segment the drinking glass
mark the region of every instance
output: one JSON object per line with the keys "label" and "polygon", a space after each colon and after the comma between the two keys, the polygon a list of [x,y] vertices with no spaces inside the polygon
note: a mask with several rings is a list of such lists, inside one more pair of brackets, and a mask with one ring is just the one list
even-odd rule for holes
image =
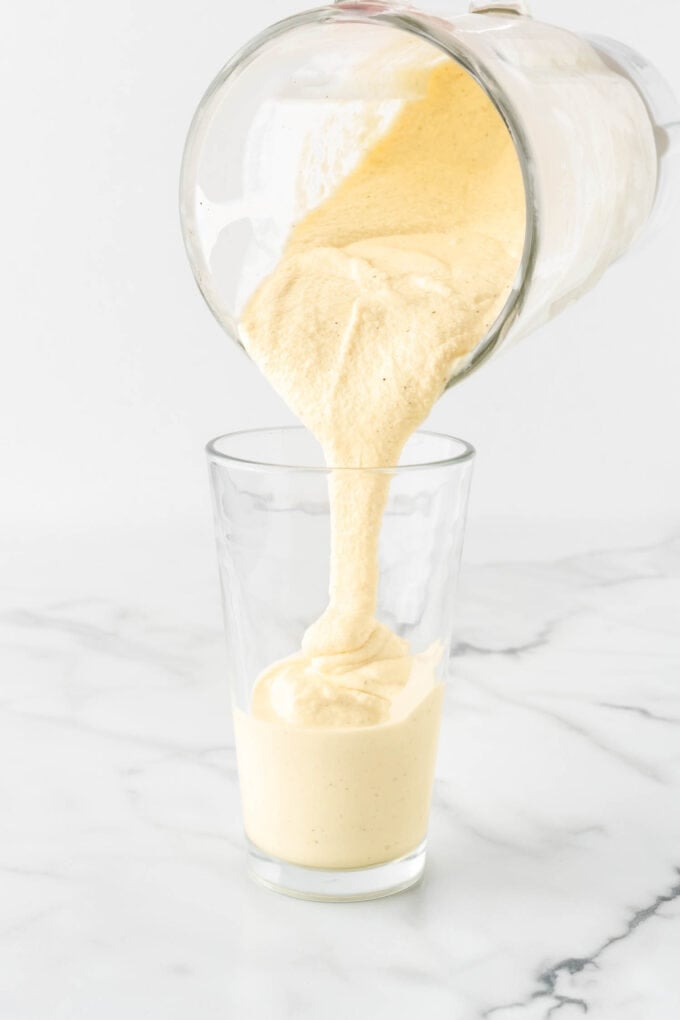
{"label": "drinking glass", "polygon": [[[219,437],[207,445],[222,592],[239,777],[250,875],[264,885],[298,897],[329,900],[368,899],[403,890],[421,879],[425,863],[427,828],[444,684],[456,621],[454,605],[474,452],[463,440],[429,432],[417,432],[408,442],[398,467],[329,469],[315,440],[304,428],[254,429]],[[379,539],[379,585],[376,618],[410,643],[411,675],[404,690],[423,691],[401,717],[373,725],[343,727],[298,725],[252,715],[254,684],[268,666],[299,651],[305,630],[323,613],[328,601],[331,522],[328,487],[340,473],[345,485],[365,484],[369,476],[388,476],[389,490]]]}

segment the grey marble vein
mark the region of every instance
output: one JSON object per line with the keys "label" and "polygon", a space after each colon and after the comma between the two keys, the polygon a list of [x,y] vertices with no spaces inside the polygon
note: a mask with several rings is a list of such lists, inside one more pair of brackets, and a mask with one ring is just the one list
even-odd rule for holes
{"label": "grey marble vein", "polygon": [[676,725],[680,725],[680,717],[669,716],[658,713],[642,706],[620,704],[605,702],[599,702],[600,707],[618,711],[634,713],[648,720]]}
{"label": "grey marble vein", "polygon": [[60,618],[55,615],[18,610],[4,614],[3,621],[16,626],[44,632],[52,631],[72,637],[79,643],[98,654],[144,662],[159,663],[169,672],[184,676],[191,665],[190,661],[183,661],[175,656],[169,656],[143,642],[124,635],[118,630],[68,618]]}
{"label": "grey marble vein", "polygon": [[449,658],[454,659],[468,655],[491,656],[508,656],[506,655],[517,656],[535,651],[546,646],[549,642],[553,626],[547,626],[542,628],[535,638],[518,644],[500,647],[481,647],[470,642],[461,641],[454,643]]}
{"label": "grey marble vein", "polygon": [[26,720],[75,731],[93,738],[135,745],[145,750],[165,752],[167,756],[177,756],[191,759],[193,763],[207,769],[212,769],[218,772],[233,774],[233,769],[225,768],[204,760],[209,752],[205,749],[195,748],[159,740],[151,736],[133,732],[116,731],[62,716],[12,709],[10,713]]}
{"label": "grey marble vein", "polygon": [[[547,1018],[568,1004],[577,1006],[585,1013],[589,1013],[589,1006],[586,999],[562,994],[557,991],[561,978],[565,973],[572,977],[582,973],[588,968],[599,968],[602,957],[612,946],[629,938],[642,924],[659,915],[660,908],[680,898],[680,881],[677,881],[666,891],[656,896],[650,904],[634,911],[621,932],[604,940],[594,951],[584,956],[565,958],[539,973],[536,978],[536,982],[540,987],[531,993],[526,1000],[493,1007],[484,1011],[481,1020],[494,1016],[500,1020],[504,1011],[523,1007],[536,1000],[554,1000],[545,1014]],[[680,868],[675,868],[676,875],[680,876]]]}
{"label": "grey marble vein", "polygon": [[583,724],[579,725],[553,709],[549,709],[532,701],[512,698],[487,685],[479,684],[479,686],[493,697],[522,710],[540,715],[554,722],[563,727],[571,733],[587,741],[600,751],[615,758],[627,767],[655,782],[662,783],[666,781],[662,773],[657,768],[629,753],[613,747],[596,736]]}

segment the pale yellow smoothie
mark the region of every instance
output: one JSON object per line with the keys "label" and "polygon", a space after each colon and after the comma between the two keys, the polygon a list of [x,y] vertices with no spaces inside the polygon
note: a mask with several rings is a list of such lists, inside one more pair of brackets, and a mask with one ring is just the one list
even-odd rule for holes
{"label": "pale yellow smoothie", "polygon": [[[239,325],[247,350],[282,397],[321,443],[330,468],[396,466],[406,440],[423,421],[449,381],[493,323],[508,296],[520,262],[525,236],[525,198],[521,170],[508,130],[488,97],[463,69],[445,59],[409,73],[409,99],[349,175],[294,227],[278,265],[249,300]],[[268,668],[257,681],[249,710],[235,712],[237,748],[246,832],[252,841],[268,854],[299,864],[325,868],[361,867],[395,859],[415,848],[425,837],[442,701],[441,649],[412,654],[407,642],[376,619],[379,535],[390,475],[336,470],[330,477],[331,527],[329,608],[307,630],[299,653]]]}
{"label": "pale yellow smoothie", "polygon": [[286,721],[272,709],[271,683],[276,679],[276,665],[265,672],[256,686],[251,714],[236,710],[234,716],[245,829],[252,842],[268,854],[299,865],[328,868],[354,868],[367,866],[402,857],[425,840],[443,696],[443,684],[434,677],[440,649],[411,658],[411,678],[392,701],[389,720],[375,725],[323,726],[320,718],[305,726]]}

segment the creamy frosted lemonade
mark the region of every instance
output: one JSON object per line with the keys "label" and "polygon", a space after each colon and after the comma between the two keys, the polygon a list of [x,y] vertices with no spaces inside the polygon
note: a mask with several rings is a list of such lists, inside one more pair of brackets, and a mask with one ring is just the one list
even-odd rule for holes
{"label": "creamy frosted lemonade", "polygon": [[[251,841],[268,854],[310,868],[361,868],[403,857],[425,839],[444,685],[435,679],[433,654],[410,658],[410,677],[392,703],[389,720],[377,723],[323,725],[323,716],[309,716],[305,724],[291,724],[274,710],[271,687],[278,668],[267,671],[256,685],[251,716],[236,708],[235,723],[245,827]],[[315,681],[318,687],[328,682],[321,674]],[[343,684],[350,685],[350,675],[343,676]]]}
{"label": "creamy frosted lemonade", "polygon": [[525,196],[520,166],[506,126],[486,94],[461,67],[445,59],[409,72],[409,99],[344,180],[293,228],[280,262],[249,299],[239,326],[248,352],[287,403],[321,443],[329,467],[331,516],[329,608],[305,633],[300,652],[268,667],[256,682],[249,711],[234,710],[245,829],[254,846],[276,859],[311,868],[356,869],[392,861],[413,851],[425,838],[442,702],[442,685],[436,673],[443,652],[436,645],[414,656],[406,641],[376,619],[379,538],[390,474],[341,470],[396,466],[406,440],[423,421],[451,377],[482,338],[506,301],[520,262],[525,237]]}

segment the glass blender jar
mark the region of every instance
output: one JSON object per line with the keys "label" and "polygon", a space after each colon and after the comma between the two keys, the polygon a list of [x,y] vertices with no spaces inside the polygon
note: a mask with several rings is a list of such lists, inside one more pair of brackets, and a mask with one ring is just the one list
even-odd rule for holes
{"label": "glass blender jar", "polygon": [[239,316],[249,296],[278,262],[293,224],[327,195],[346,173],[366,141],[367,116],[377,133],[407,96],[398,69],[443,59],[455,60],[491,98],[510,132],[522,170],[526,202],[526,225],[523,255],[512,291],[492,327],[454,372],[450,384],[472,371],[490,354],[541,325],[595,284],[607,267],[627,250],[655,210],[661,210],[675,188],[680,119],[678,104],[662,78],[646,60],[613,39],[583,37],[531,18],[524,2],[474,2],[468,14],[454,15],[415,8],[402,3],[344,1],[288,17],[257,36],[228,62],[209,87],[196,112],[188,134],[181,175],[181,220],[186,247],[196,280],[212,312],[230,336],[239,343]]}

